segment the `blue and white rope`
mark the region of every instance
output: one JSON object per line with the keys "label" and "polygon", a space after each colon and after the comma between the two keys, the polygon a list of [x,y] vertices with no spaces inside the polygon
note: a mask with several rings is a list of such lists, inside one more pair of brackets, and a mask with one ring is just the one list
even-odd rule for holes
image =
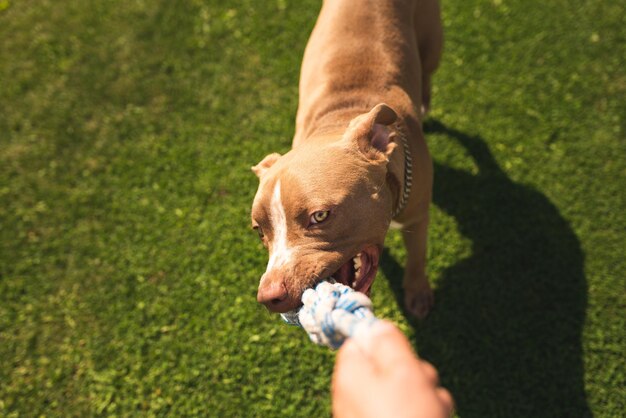
{"label": "blue and white rope", "polygon": [[372,302],[366,295],[340,283],[332,282],[321,282],[313,289],[307,289],[302,296],[303,306],[298,310],[285,313],[281,315],[287,323],[300,326],[308,333],[311,340],[319,345],[325,345],[333,349],[339,348],[346,339],[368,328],[378,320],[373,313]]}

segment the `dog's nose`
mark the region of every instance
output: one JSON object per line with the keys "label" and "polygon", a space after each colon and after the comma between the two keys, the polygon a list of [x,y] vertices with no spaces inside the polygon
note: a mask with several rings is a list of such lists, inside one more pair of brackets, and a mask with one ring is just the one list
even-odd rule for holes
{"label": "dog's nose", "polygon": [[288,294],[283,281],[278,282],[262,283],[259,287],[257,297],[258,302],[264,304],[270,311],[277,312],[282,312],[289,303],[288,298]]}

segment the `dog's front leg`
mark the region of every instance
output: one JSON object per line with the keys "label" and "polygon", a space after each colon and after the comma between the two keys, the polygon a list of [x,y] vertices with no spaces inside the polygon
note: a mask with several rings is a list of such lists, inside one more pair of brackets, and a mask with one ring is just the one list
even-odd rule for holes
{"label": "dog's front leg", "polygon": [[424,319],[434,304],[434,297],[426,272],[428,217],[427,213],[421,220],[412,224],[403,226],[402,232],[407,252],[407,259],[403,281],[405,307],[408,312],[420,319]]}

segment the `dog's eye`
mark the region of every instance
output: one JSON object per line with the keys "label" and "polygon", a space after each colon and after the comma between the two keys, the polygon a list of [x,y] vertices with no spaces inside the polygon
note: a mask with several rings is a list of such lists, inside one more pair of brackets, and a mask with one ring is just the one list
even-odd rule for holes
{"label": "dog's eye", "polygon": [[318,224],[324,222],[329,217],[330,213],[329,211],[316,211],[311,215],[310,220],[311,224]]}
{"label": "dog's eye", "polygon": [[262,228],[259,226],[254,226],[253,229],[257,232],[260,239],[263,240],[264,236],[264,234]]}

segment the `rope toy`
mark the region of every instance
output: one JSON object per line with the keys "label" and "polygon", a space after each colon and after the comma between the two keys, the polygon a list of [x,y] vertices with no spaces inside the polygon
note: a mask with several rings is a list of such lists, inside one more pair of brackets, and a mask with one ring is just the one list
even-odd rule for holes
{"label": "rope toy", "polygon": [[300,309],[281,314],[283,320],[289,324],[300,326],[307,332],[310,338],[314,343],[336,349],[340,347],[346,339],[353,336],[357,333],[372,326],[378,320],[373,313],[372,302],[367,296],[333,280],[332,282],[325,281],[320,283],[313,289],[307,289],[302,296],[303,305]]}

